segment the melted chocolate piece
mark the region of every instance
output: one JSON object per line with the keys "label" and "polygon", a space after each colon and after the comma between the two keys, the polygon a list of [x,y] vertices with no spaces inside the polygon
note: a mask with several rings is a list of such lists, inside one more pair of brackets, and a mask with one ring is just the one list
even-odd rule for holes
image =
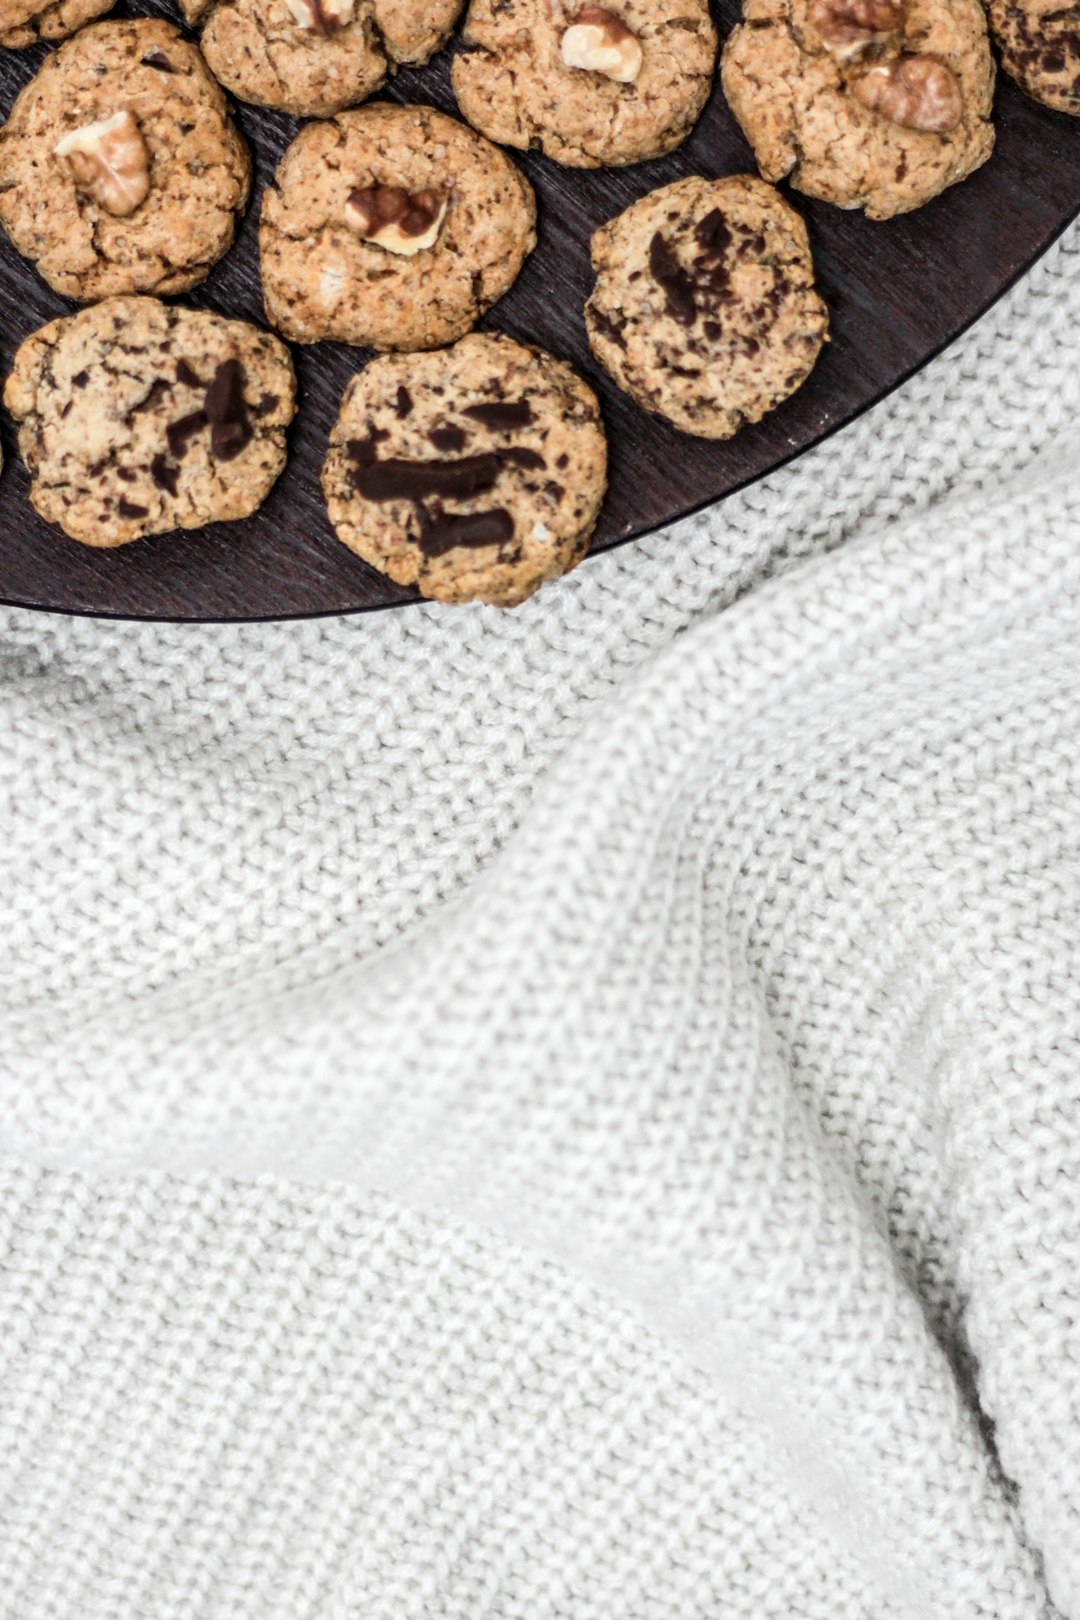
{"label": "melted chocolate piece", "polygon": [[696,316],[696,303],[693,280],[689,273],[680,265],[674,253],[661,233],[657,232],[652,239],[650,246],[649,263],[653,278],[665,293],[667,311],[679,324],[690,325]]}
{"label": "melted chocolate piece", "polygon": [[169,449],[174,459],[181,459],[186,453],[191,439],[207,425],[208,419],[205,411],[198,410],[166,426],[166,436]]}
{"label": "melted chocolate piece", "polygon": [[514,536],[513,518],[502,507],[487,511],[471,514],[454,514],[440,513],[434,517],[421,513],[420,546],[426,556],[436,557],[459,546],[478,546],[504,543]]}
{"label": "melted chocolate piece", "polygon": [[532,407],[528,400],[484,403],[464,408],[462,414],[493,430],[510,430],[528,425],[533,419]]}
{"label": "melted chocolate piece", "polygon": [[705,255],[719,258],[725,254],[732,242],[732,235],[721,210],[717,207],[696,224],[694,232],[695,238]]}
{"label": "melted chocolate piece", "polygon": [[80,389],[85,387],[88,383],[90,379],[88,370],[83,370],[71,377],[72,386]]}
{"label": "melted chocolate piece", "polygon": [[367,437],[359,439],[352,439],[346,442],[345,449],[347,456],[359,467],[369,466],[377,460],[377,445],[388,437],[388,432],[373,427]]}
{"label": "melted chocolate piece", "polygon": [[406,237],[423,236],[431,229],[443,205],[443,193],[431,188],[412,193],[396,186],[375,186],[355,189],[349,194],[346,206],[354,218],[348,222],[357,224],[366,236],[374,236],[388,226],[395,225]]}
{"label": "melted chocolate piece", "polygon": [[625,319],[619,319],[593,306],[590,310],[590,318],[593,325],[599,333],[624,350],[628,347],[625,335]]}
{"label": "melted chocolate piece", "polygon": [[129,410],[129,417],[151,408],[155,405],[170,392],[172,385],[164,379],[158,377],[151,384],[145,396]]}
{"label": "melted chocolate piece", "polygon": [[154,47],[142,56],[141,63],[164,73],[173,74],[177,71],[169,59],[160,48]]}
{"label": "melted chocolate piece", "polygon": [[261,397],[258,403],[253,409],[253,414],[260,417],[270,414],[277,406],[280,398],[275,394],[266,392]]}
{"label": "melted chocolate piece", "polygon": [[427,437],[436,449],[445,454],[451,454],[462,451],[467,441],[467,436],[464,430],[457,426],[452,425],[430,430]]}
{"label": "melted chocolate piece", "polygon": [[142,505],[128,501],[125,497],[118,499],[117,507],[118,514],[122,517],[136,519],[147,516],[149,508]]}
{"label": "melted chocolate piece", "polygon": [[217,459],[228,461],[238,456],[254,436],[249,413],[243,394],[245,374],[240,360],[233,358],[220,363],[206,392],[204,410],[211,429],[211,452]]}
{"label": "melted chocolate piece", "polygon": [[467,497],[486,491],[494,485],[499,469],[499,459],[494,453],[487,453],[452,461],[418,461],[402,458],[392,458],[356,469],[352,476],[354,487],[365,498],[377,501],[401,499],[421,500],[429,496]]}
{"label": "melted chocolate piece", "polygon": [[178,487],[179,469],[170,466],[164,454],[160,453],[153,457],[149,468],[152,479],[156,487],[162,490],[172,497],[176,496]]}
{"label": "melted chocolate piece", "polygon": [[395,411],[399,418],[405,418],[410,414],[413,406],[412,398],[408,390],[404,385],[400,385],[397,390]]}
{"label": "melted chocolate piece", "polygon": [[180,358],[176,364],[176,375],[177,381],[187,386],[196,387],[203,387],[202,380],[186,360]]}
{"label": "melted chocolate piece", "polygon": [[527,470],[543,470],[547,467],[544,458],[535,450],[525,447],[508,447],[497,452],[500,462],[518,467]]}

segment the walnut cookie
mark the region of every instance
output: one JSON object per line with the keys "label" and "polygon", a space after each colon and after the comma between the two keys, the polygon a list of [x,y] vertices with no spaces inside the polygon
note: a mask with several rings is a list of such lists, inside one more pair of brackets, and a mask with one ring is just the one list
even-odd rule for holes
{"label": "walnut cookie", "polygon": [[691,434],[716,439],[730,438],[744,423],[755,422],[803,384],[828,336],[828,311],[815,289],[809,242],[803,220],[771,186],[753,176],[734,176],[718,180],[690,176],[646,195],[593,236],[592,253],[598,282],[586,306],[587,331],[594,353],[621,388],[646,409]]}
{"label": "walnut cookie", "polygon": [[44,326],[21,343],[3,397],[8,409],[20,424],[19,448],[32,477],[31,499],[38,512],[79,542],[96,547],[114,547],[148,535],[251,515],[268,492],[285,464],[285,429],[295,411],[295,380],[288,351],[278,339],[241,321],[167,305],[151,297],[113,297]]}
{"label": "walnut cookie", "polygon": [[35,261],[39,272],[58,293],[84,302],[124,292],[180,293],[198,284],[229,247],[250,187],[250,161],[245,143],[228,116],[223,93],[208,72],[199,51],[162,19],[102,21],[85,29],[46,58],[35,78],[22,90],[0,135],[0,222],[21,254]]}
{"label": "walnut cookie", "polygon": [[575,0],[472,0],[462,35],[464,50],[454,57],[452,84],[463,116],[492,140],[517,148],[537,147],[562,164],[581,167],[632,164],[671,151],[688,136],[709,98],[718,44],[707,0],[613,0],[610,7],[577,4]]}
{"label": "walnut cookie", "polygon": [[565,573],[586,555],[606,487],[607,444],[595,395],[570,367],[541,350],[519,344],[502,335],[472,334],[448,350],[375,358],[346,389],[322,475],[331,522],[344,544],[401,585],[417,585],[423,595],[452,604],[475,600],[506,607],[519,604],[549,578]]}
{"label": "walnut cookie", "polygon": [[995,140],[991,116],[995,73],[981,0],[745,0],[743,20],[730,36],[723,55],[722,78],[727,101],[753,147],[763,177],[775,181],[787,176],[798,190],[845,208],[862,208],[871,219],[885,219],[920,206],[970,174],[989,158]]}
{"label": "walnut cookie", "polygon": [[1063,4],[1061,0],[989,0],[989,15],[991,28],[1000,47],[1003,67],[1030,96],[1048,106],[1080,117],[1080,4]]}
{"label": "walnut cookie", "polygon": [[64,38],[111,9],[115,0],[0,0],[0,48],[23,49],[42,40],[50,41]]}
{"label": "walnut cookie", "polygon": [[306,344],[327,338],[379,349],[431,349],[464,335],[513,282],[535,242],[535,203],[531,187],[506,155],[464,125],[430,107],[377,103],[305,126],[287,150],[264,197],[259,238],[264,297],[268,320],[287,337]]}
{"label": "walnut cookie", "polygon": [[399,66],[424,64],[446,42],[463,6],[460,0],[317,0],[181,0],[186,20],[205,23],[200,44],[211,70],[228,90],[242,100],[283,110],[297,117],[330,115],[370,97]]}

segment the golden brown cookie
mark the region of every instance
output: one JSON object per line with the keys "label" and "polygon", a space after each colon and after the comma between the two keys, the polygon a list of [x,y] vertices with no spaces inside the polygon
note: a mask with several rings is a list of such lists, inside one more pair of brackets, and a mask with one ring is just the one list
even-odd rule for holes
{"label": "golden brown cookie", "polygon": [[562,164],[581,167],[631,164],[669,152],[688,136],[709,97],[718,43],[707,0],[612,0],[611,8],[577,4],[575,0],[472,0],[462,36],[465,49],[453,59],[453,85],[463,116],[492,140],[517,148],[537,147]]}
{"label": "golden brown cookie", "polygon": [[348,385],[322,476],[331,519],[343,543],[400,584],[417,586],[423,595],[451,603],[478,600],[503,606],[519,604],[549,578],[566,572],[586,555],[606,487],[606,442],[595,395],[569,366],[546,353],[499,335],[472,334],[451,348],[425,354],[384,356],[373,361]]}
{"label": "golden brown cookie", "polygon": [[375,92],[398,66],[425,63],[448,39],[464,0],[360,0],[216,0],[187,0],[185,11],[190,21],[206,18],[201,45],[211,69],[226,88],[245,101],[278,108],[297,116],[326,116],[362,101]]}
{"label": "golden brown cookie", "polygon": [[1002,66],[1030,96],[1046,105],[1080,117],[1080,7],[1057,0],[989,0],[990,24],[1001,51]]}
{"label": "golden brown cookie", "polygon": [[38,512],[79,542],[96,547],[115,547],[143,536],[248,516],[259,506],[285,464],[285,429],[294,414],[295,382],[288,350],[278,339],[247,324],[207,312],[174,307],[148,297],[114,297],[45,326],[22,342],[4,392],[5,405],[20,424],[19,449],[32,476],[31,499]]}
{"label": "golden brown cookie", "polygon": [[68,36],[90,21],[111,9],[114,0],[0,0],[0,48],[21,49],[43,40],[52,41]]}
{"label": "golden brown cookie", "polygon": [[762,175],[773,182],[787,176],[798,190],[845,208],[863,208],[870,218],[883,219],[919,207],[984,164],[993,149],[992,110],[994,69],[981,0],[745,0],[743,21],[731,34],[723,52],[722,79],[727,99],[755,152]]}
{"label": "golden brown cookie", "polygon": [[827,310],[815,287],[809,242],[803,220],[770,185],[752,176],[734,176],[716,181],[692,176],[649,193],[594,235],[591,249],[598,280],[585,310],[591,348],[618,384],[648,411],[665,417],[686,432],[709,438],[729,438],[745,423],[756,421],[803,384],[829,333]]}
{"label": "golden brown cookie", "polygon": [[179,293],[200,283],[229,246],[249,190],[250,164],[246,145],[228,115],[224,95],[208,72],[199,51],[162,19],[146,18],[102,22],[84,29],[46,58],[35,78],[22,90],[0,135],[0,221],[19,251],[34,261],[45,280],[60,293],[83,302],[123,292]]}
{"label": "golden brown cookie", "polygon": [[287,337],[305,343],[331,339],[383,349],[430,348],[462,336],[511,285],[535,242],[535,204],[531,187],[506,156],[466,126],[429,107],[377,103],[304,128],[289,147],[264,198],[259,238],[264,297],[268,320]]}

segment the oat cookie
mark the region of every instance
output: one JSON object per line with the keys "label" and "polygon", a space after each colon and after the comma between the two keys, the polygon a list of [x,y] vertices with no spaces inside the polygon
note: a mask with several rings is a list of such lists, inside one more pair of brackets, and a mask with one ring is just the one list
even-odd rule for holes
{"label": "oat cookie", "polygon": [[723,54],[722,79],[727,100],[753,148],[763,177],[772,181],[787,176],[798,190],[846,208],[863,208],[871,219],[884,219],[920,206],[985,163],[995,143],[991,115],[995,74],[981,0],[745,0],[743,22],[731,33]]}
{"label": "oat cookie", "polygon": [[1048,106],[1080,117],[1080,6],[1056,0],[989,0],[990,25],[1000,47],[1003,67],[1029,95]]}
{"label": "oat cookie", "polygon": [[592,257],[598,280],[586,307],[586,323],[592,350],[617,383],[648,411],[665,417],[684,432],[715,439],[730,438],[744,423],[755,422],[803,384],[829,334],[827,309],[815,289],[808,235],[802,219],[771,186],[752,176],[734,176],[718,180],[692,176],[651,192],[593,235]]}
{"label": "oat cookie", "polygon": [[206,17],[201,43],[208,65],[226,88],[243,100],[281,109],[297,116],[326,116],[362,101],[372,94],[399,65],[424,63],[447,41],[464,0],[317,0],[220,0],[207,6],[203,0],[187,0],[183,7],[190,22]]}
{"label": "oat cookie", "polygon": [[40,514],[76,540],[95,547],[114,547],[147,535],[248,516],[259,506],[286,463],[285,429],[294,414],[295,382],[288,350],[278,339],[241,321],[164,304],[154,298],[120,296],[49,323],[21,343],[3,400],[20,425],[19,448],[33,479],[30,498]]}
{"label": "oat cookie", "polygon": [[43,40],[56,40],[71,34],[88,22],[110,10],[115,0],[0,0],[0,48],[21,49]]}
{"label": "oat cookie", "polygon": [[453,59],[453,86],[463,115],[490,139],[517,148],[540,147],[550,157],[568,166],[590,167],[636,163],[672,150],[688,136],[708,99],[718,44],[707,0],[612,0],[611,8],[578,4],[576,0],[472,0],[463,33],[464,50]]}
{"label": "oat cookie", "polygon": [[385,350],[441,346],[463,335],[510,286],[535,243],[535,202],[531,188],[506,155],[464,125],[426,106],[395,106],[379,103],[304,127],[288,149],[264,198],[260,230],[261,269],[267,317],[285,336],[305,344],[328,338]]}
{"label": "oat cookie", "polygon": [[49,285],[66,296],[85,302],[123,292],[179,293],[199,283],[229,246],[249,189],[250,165],[246,145],[227,114],[224,95],[207,70],[200,52],[160,18],[100,22],[81,31],[45,60],[35,78],[22,90],[0,135],[0,220],[18,250],[33,261]]}
{"label": "oat cookie", "polygon": [[378,357],[354,378],[345,393],[322,478],[332,523],[346,545],[399,584],[418,586],[423,595],[451,603],[478,600],[503,606],[518,605],[546,579],[566,572],[586,555],[606,486],[606,442],[595,395],[570,367],[541,350],[523,346],[502,335],[471,334],[446,351]]}

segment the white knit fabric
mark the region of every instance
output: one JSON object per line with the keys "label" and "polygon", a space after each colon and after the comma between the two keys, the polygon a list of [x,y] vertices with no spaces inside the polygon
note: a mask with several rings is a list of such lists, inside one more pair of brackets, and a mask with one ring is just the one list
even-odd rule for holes
{"label": "white knit fabric", "polygon": [[810,456],[703,517],[589,564],[515,614],[430,608],[296,626],[169,629],[5,613],[0,638],[3,1251],[0,1272],[0,1615],[7,1620],[1014,1620],[1080,1615],[1080,597],[1080,256],[1075,232],[990,317],[897,396]]}

